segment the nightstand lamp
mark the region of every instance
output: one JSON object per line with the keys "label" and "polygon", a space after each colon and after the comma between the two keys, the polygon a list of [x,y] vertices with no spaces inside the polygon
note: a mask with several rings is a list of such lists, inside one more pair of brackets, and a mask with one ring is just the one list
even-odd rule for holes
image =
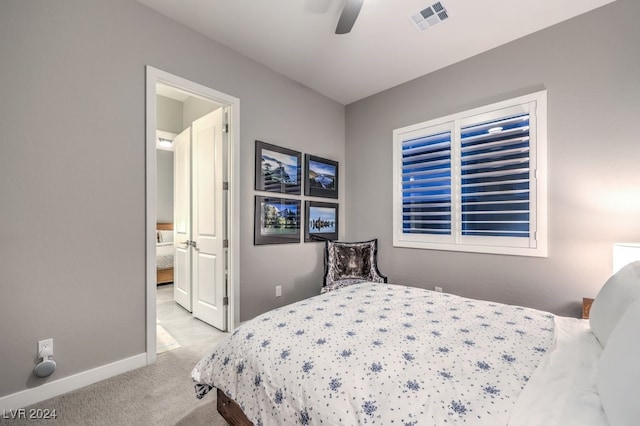
{"label": "nightstand lamp", "polygon": [[[640,260],[640,243],[615,243],[613,246],[613,262],[612,275],[617,273],[621,269],[628,264]],[[582,319],[588,319],[593,299],[591,298],[583,298],[582,313]]]}
{"label": "nightstand lamp", "polygon": [[625,266],[630,263],[640,260],[640,243],[615,243],[613,246],[613,275]]}

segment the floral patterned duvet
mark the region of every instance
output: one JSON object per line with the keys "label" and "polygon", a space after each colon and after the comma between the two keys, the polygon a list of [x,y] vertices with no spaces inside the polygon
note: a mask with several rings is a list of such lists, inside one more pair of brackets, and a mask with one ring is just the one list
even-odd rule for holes
{"label": "floral patterned duvet", "polygon": [[239,404],[249,419],[256,425],[354,425],[358,424],[399,425],[469,424],[506,425],[516,400],[533,372],[554,343],[554,316],[548,313],[525,308],[462,298],[457,296],[393,284],[363,283],[330,292],[268,312],[242,325],[196,365],[192,373],[199,398],[215,387],[220,389]]}

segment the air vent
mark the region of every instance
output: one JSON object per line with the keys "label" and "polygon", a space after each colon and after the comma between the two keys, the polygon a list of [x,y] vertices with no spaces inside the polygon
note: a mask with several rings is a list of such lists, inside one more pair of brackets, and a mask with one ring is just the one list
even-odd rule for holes
{"label": "air vent", "polygon": [[437,2],[418,12],[411,15],[410,18],[411,22],[413,23],[417,30],[421,32],[449,18],[449,14],[441,2]]}

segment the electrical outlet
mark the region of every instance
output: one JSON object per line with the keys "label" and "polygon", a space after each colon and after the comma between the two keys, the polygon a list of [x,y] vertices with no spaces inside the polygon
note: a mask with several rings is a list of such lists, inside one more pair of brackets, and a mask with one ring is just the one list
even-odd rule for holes
{"label": "electrical outlet", "polygon": [[45,358],[53,355],[53,340],[51,337],[50,339],[42,340],[38,342],[38,356],[44,359]]}
{"label": "electrical outlet", "polygon": [[276,287],[276,297],[281,297],[282,295],[282,287],[283,286],[279,285],[277,286]]}
{"label": "electrical outlet", "polygon": [[443,290],[442,287],[436,286],[435,285],[434,290],[437,292],[442,293]]}

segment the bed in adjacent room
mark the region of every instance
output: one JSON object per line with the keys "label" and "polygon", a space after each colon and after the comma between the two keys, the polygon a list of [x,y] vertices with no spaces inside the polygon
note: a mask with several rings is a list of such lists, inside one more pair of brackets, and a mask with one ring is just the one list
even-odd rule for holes
{"label": "bed in adjacent room", "polygon": [[627,425],[640,418],[640,410],[633,398],[639,374],[640,344],[637,337],[640,320],[640,261],[625,267],[607,282],[593,303],[590,321],[563,317],[529,308],[469,299],[401,285],[365,282],[338,289],[266,313],[244,323],[200,361],[192,372],[198,398],[217,389],[219,412],[232,424],[279,425],[284,424],[323,425],[388,424],[411,425],[469,424],[490,425]]}
{"label": "bed in adjacent room", "polygon": [[161,284],[172,283],[174,279],[174,256],[173,233],[173,223],[162,223],[158,222],[156,234],[157,239],[156,256],[157,260],[156,264],[157,274],[157,284]]}

